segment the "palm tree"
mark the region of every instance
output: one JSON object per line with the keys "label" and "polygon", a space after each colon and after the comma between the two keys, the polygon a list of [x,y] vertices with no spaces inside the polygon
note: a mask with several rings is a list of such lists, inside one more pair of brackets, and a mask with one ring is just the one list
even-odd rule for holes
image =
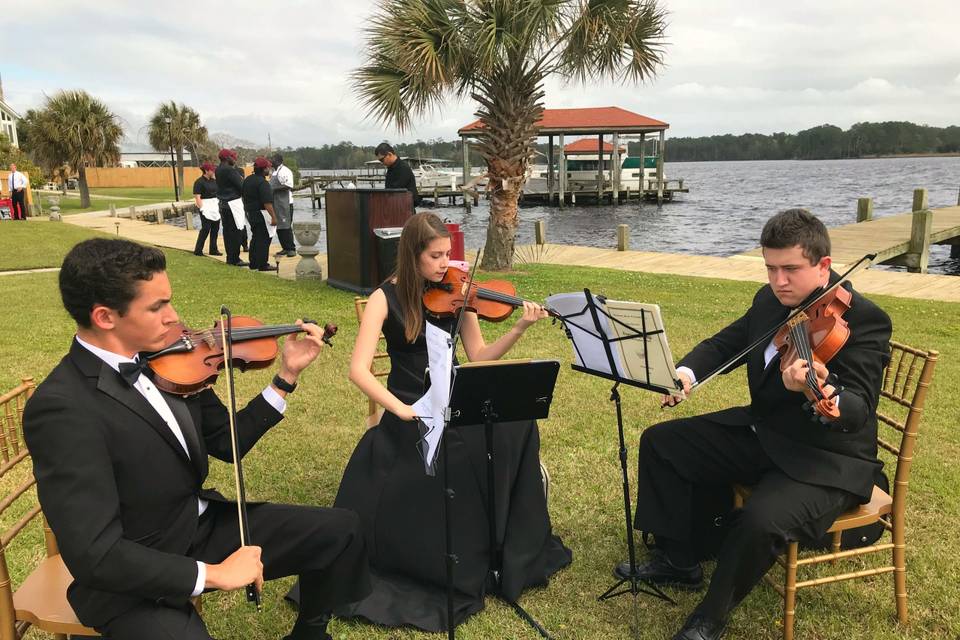
{"label": "palm tree", "polygon": [[371,116],[404,131],[415,118],[440,108],[445,97],[470,97],[480,105],[476,114],[482,124],[477,148],[487,165],[490,195],[490,218],[482,268],[500,270],[511,268],[517,222],[517,201],[526,177],[543,108],[543,81],[550,75],[582,83],[602,77],[640,83],[653,77],[662,63],[666,14],[654,0],[382,0],[366,31],[366,62],[354,72],[354,83]]}
{"label": "palm tree", "polygon": [[169,151],[172,144],[176,154],[176,166],[180,185],[183,186],[184,176],[183,149],[189,149],[195,165],[199,167],[198,158],[198,151],[208,140],[207,128],[201,124],[200,117],[196,111],[182,103],[178,104],[174,101],[161,103],[147,124],[149,144],[157,151]]}
{"label": "palm tree", "polygon": [[24,119],[32,150],[39,162],[52,171],[64,165],[78,175],[82,209],[91,207],[85,167],[114,164],[120,157],[119,143],[123,136],[123,130],[118,117],[103,103],[82,90],[65,90],[47,98],[43,108],[29,110]]}

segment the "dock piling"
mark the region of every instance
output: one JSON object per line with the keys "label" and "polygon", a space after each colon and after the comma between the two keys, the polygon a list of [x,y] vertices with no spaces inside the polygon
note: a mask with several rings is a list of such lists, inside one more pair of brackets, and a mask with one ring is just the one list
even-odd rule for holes
{"label": "dock piling", "polygon": [[546,222],[543,220],[535,221],[535,243],[538,245],[542,245],[546,244]]}
{"label": "dock piling", "polygon": [[617,251],[625,251],[629,250],[629,226],[626,224],[620,224],[617,228]]}
{"label": "dock piling", "polygon": [[928,207],[928,194],[926,189],[915,189],[913,200],[913,215],[908,252],[905,257],[908,271],[918,273],[926,273],[929,261],[930,238],[932,230],[932,213]]}
{"label": "dock piling", "polygon": [[872,198],[866,197],[858,199],[857,216],[857,222],[871,221],[873,217],[873,203]]}

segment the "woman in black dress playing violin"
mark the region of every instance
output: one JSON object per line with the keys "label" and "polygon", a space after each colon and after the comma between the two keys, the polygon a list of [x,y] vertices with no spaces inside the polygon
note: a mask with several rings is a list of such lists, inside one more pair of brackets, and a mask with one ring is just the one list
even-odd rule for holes
{"label": "woman in black dress playing violin", "polygon": [[[449,233],[437,215],[422,212],[409,219],[402,230],[395,275],[369,296],[351,360],[350,380],[386,410],[378,425],[364,433],[347,466],[334,504],[360,514],[368,546],[374,578],[372,596],[337,613],[389,626],[411,625],[431,632],[447,629],[441,476],[427,476],[417,445],[420,435],[411,405],[424,394],[424,373],[428,360],[424,324],[430,322],[449,333],[455,329],[455,318],[437,320],[424,312],[422,297],[428,283],[442,280],[448,268],[451,245]],[[526,587],[545,585],[549,576],[571,562],[571,553],[552,532],[539,465],[539,434],[535,421],[497,424],[494,429],[497,528],[502,546],[501,594],[514,601]],[[486,465],[483,429],[462,428],[446,432],[451,487],[456,493],[452,525],[458,561],[454,572],[456,622],[482,609],[491,561],[486,508]],[[460,331],[463,348],[470,361],[499,359],[511,349],[528,327],[547,315],[541,306],[525,301],[521,315],[509,332],[487,345],[476,314],[466,311]],[[381,331],[385,337],[392,367],[385,387],[370,372]]]}

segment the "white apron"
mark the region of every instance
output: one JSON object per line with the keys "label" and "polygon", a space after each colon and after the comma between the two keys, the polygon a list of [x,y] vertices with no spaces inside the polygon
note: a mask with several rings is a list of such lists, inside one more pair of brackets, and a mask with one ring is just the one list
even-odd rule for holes
{"label": "white apron", "polygon": [[200,212],[203,217],[204,218],[210,221],[220,221],[219,204],[219,200],[215,197],[211,198],[201,198],[201,207]]}

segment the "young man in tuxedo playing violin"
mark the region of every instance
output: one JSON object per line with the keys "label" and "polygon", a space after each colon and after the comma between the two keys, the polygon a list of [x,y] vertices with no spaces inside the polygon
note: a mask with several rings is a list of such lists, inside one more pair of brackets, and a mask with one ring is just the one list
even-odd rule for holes
{"label": "young man in tuxedo playing violin", "polygon": [[[234,590],[286,575],[299,575],[303,595],[298,619],[288,638],[296,640],[330,639],[325,629],[332,607],[364,598],[369,590],[366,553],[356,514],[345,510],[257,503],[247,505],[253,546],[240,546],[237,505],[203,485],[208,471],[208,455],[232,461],[228,411],[211,388],[184,399],[158,390],[138,354],[158,350],[176,338],[178,323],[162,251],[119,239],[94,239],[77,244],[65,258],[59,277],[63,304],[78,325],[70,351],[39,387],[25,408],[24,435],[33,460],[40,502],[74,580],[67,595],[80,621],[115,640],[205,640],[211,637],[189,599],[207,589]],[[286,337],[275,381],[236,414],[237,446],[243,455],[281,418],[300,373],[314,361],[321,349],[322,329],[305,323],[305,337]]]}
{"label": "young man in tuxedo playing violin", "polygon": [[[813,369],[827,396],[836,395],[840,416],[833,422],[812,421],[804,393],[810,364],[799,358],[781,372],[780,356],[773,342],[758,345],[730,368],[746,364],[751,404],[655,425],[645,430],[640,441],[636,528],[655,535],[656,549],[638,569],[640,576],[654,583],[690,589],[702,588],[703,573],[691,541],[692,497],[696,485],[749,484],[753,490],[743,509],[734,512],[705,596],[677,634],[674,640],[713,640],[722,636],[729,614],[762,578],[789,541],[820,538],[842,512],[869,500],[879,467],[876,445],[876,410],[884,367],[889,359],[890,319],[884,311],[845,284],[852,293],[851,308],[843,315],[851,334],[836,356],[824,365],[814,362]],[[823,223],[804,209],[792,209],[773,216],[765,225],[760,241],[770,283],[760,289],[743,316],[694,348],[677,366],[686,392],[698,378],[704,378],[787,318],[791,311],[840,278],[831,268],[829,235]],[[663,405],[674,406],[680,399],[665,395]],[[629,564],[621,563],[615,572],[629,575]]]}

